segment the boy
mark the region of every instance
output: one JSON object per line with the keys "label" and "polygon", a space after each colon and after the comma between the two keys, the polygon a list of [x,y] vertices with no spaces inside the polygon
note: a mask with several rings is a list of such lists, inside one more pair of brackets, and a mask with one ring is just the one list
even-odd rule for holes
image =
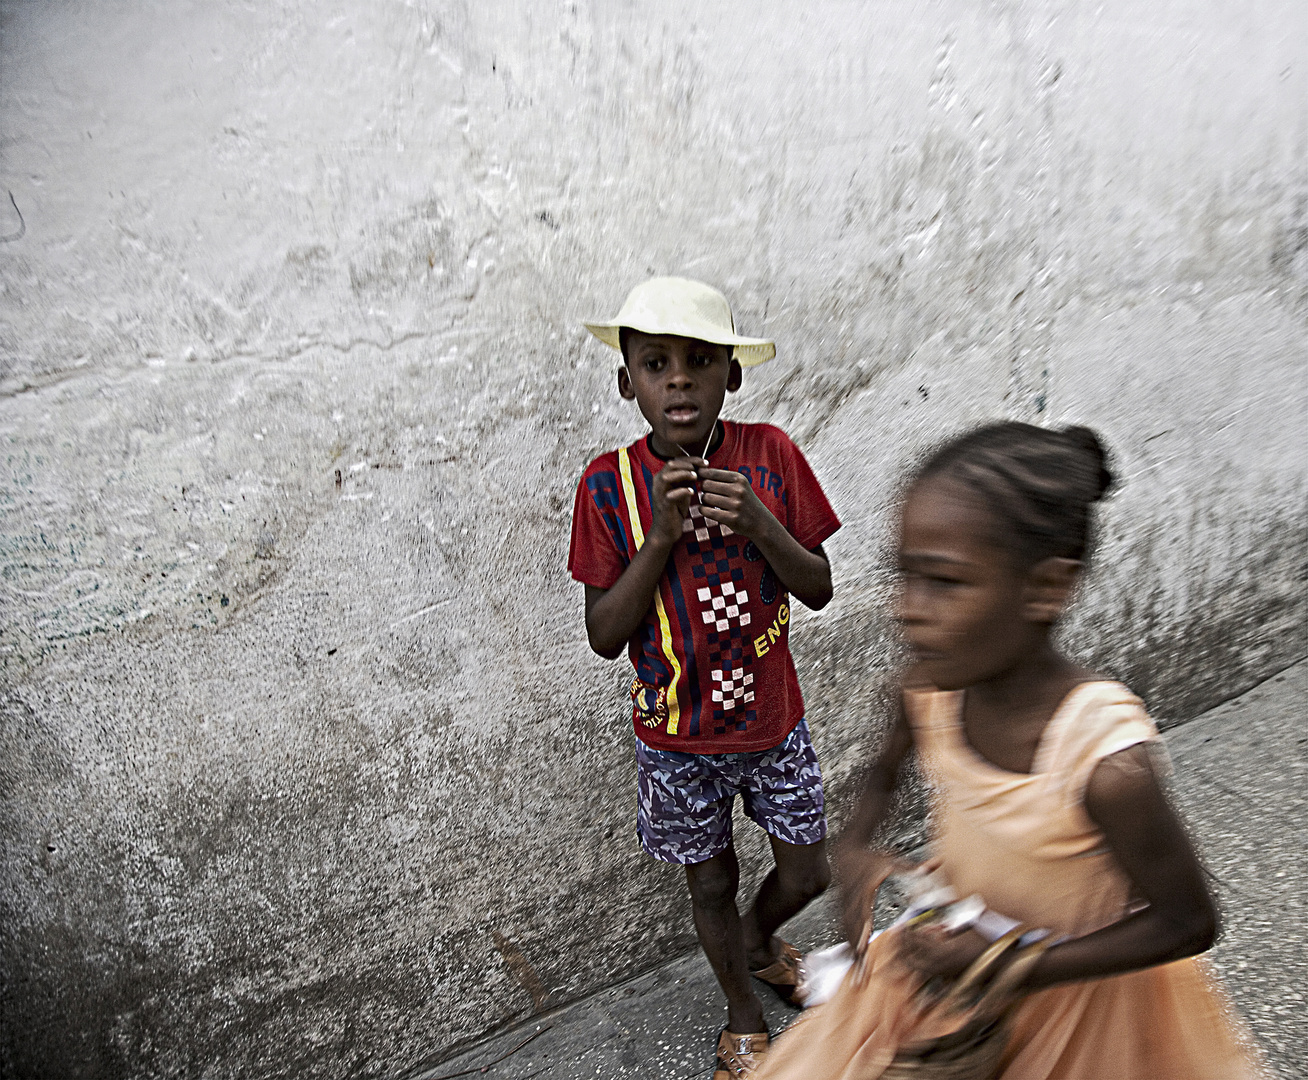
{"label": "boy", "polygon": [[[656,278],[634,288],[614,320],[585,324],[598,339],[623,353],[617,391],[637,404],[651,429],[646,438],[593,460],[577,487],[568,570],[585,586],[585,617],[590,647],[611,660],[626,646],[635,671],[632,693],[638,779],[637,830],[643,849],[654,858],[685,865],[698,939],[728,1000],[728,1026],[719,1036],[716,1080],[752,1076],[765,1055],[769,1037],[750,974],[770,983],[793,1004],[799,952],[772,934],[829,883],[821,778],[788,645],[789,594],[818,610],[832,598],[830,567],[821,545],[840,525],[803,456],[783,432],[769,425],[739,424],[718,419],[725,394],[740,387],[743,367],[773,358],[773,342],[738,336],[726,297],[704,284],[680,278]],[[731,835],[732,803],[739,792],[747,814],[768,832],[775,861],[748,913],[737,910],[738,865]]]}

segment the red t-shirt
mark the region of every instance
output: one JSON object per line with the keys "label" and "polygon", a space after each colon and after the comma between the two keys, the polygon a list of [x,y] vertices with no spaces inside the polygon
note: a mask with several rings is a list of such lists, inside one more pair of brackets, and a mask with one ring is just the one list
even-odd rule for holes
{"label": "red t-shirt", "polygon": [[[684,524],[684,541],[673,549],[651,608],[630,642],[629,655],[636,672],[632,687],[633,721],[638,738],[657,749],[709,754],[759,751],[778,745],[804,716],[802,696],[788,645],[789,597],[756,546],[744,537],[704,517],[695,496]],[[650,449],[648,436],[629,447],[602,455],[590,464],[577,488],[568,567],[575,580],[604,589],[612,588],[634,556],[652,523],[652,479],[665,463]],[[749,479],[757,496],[805,549],[816,548],[839,528],[839,523],[808,463],[784,432],[771,425],[724,422],[724,439],[708,460],[711,468],[736,470]]]}

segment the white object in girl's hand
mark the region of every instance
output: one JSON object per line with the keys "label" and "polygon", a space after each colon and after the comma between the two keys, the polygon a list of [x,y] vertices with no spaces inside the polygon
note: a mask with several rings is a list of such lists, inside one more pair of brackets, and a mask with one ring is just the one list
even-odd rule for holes
{"label": "white object in girl's hand", "polygon": [[[961,900],[938,870],[927,871],[920,867],[897,878],[899,885],[909,895],[909,901],[901,915],[887,929],[896,929],[930,912],[936,913],[932,921],[954,934],[972,928],[989,940],[996,940],[1019,923],[999,913],[988,909],[980,895],[974,894]],[[842,943],[806,954],[800,962],[798,997],[806,1009],[824,1003],[834,996],[855,961],[855,955],[848,943]],[[1048,931],[1037,930],[1024,935],[1023,942],[1041,939]],[[869,943],[883,931],[870,934]]]}
{"label": "white object in girl's hand", "polygon": [[822,1004],[834,997],[846,974],[854,963],[854,953],[846,941],[833,946],[807,953],[800,960],[798,989],[796,996],[806,1009]]}

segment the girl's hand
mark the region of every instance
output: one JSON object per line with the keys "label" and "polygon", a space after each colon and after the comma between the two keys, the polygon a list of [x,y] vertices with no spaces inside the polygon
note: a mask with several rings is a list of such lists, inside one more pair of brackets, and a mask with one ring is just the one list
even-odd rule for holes
{"label": "girl's hand", "polygon": [[958,978],[988,947],[988,942],[974,930],[968,929],[955,933],[935,924],[905,927],[898,935],[898,953],[900,961],[926,979],[938,976],[948,979]]}
{"label": "girl's hand", "polygon": [[653,519],[648,539],[656,541],[663,549],[670,549],[681,539],[684,521],[693,493],[693,486],[697,479],[695,465],[700,460],[684,457],[668,461],[654,477],[652,495]]}
{"label": "girl's hand", "polygon": [[867,944],[865,936],[879,887],[889,875],[907,869],[907,864],[884,853],[861,848],[840,850],[836,851],[836,872],[839,883],[842,924],[848,943],[858,952]]}
{"label": "girl's hand", "polygon": [[700,501],[705,517],[724,525],[747,538],[755,540],[777,520],[761,502],[750,484],[741,473],[731,470],[702,468],[699,472],[701,483]]}

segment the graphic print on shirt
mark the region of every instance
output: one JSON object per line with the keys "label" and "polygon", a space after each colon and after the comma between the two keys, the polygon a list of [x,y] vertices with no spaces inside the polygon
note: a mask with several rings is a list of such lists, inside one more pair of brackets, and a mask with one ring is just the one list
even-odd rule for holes
{"label": "graphic print on shirt", "polygon": [[[678,732],[680,716],[677,687],[681,679],[681,666],[678,660],[668,617],[661,594],[661,587],[656,587],[654,594],[654,607],[658,618],[659,643],[671,669],[671,680],[668,686],[666,697],[667,733],[673,735]],[[630,455],[625,447],[617,451],[623,490],[629,513],[635,545],[637,551],[643,546],[645,537],[640,515],[630,463]],[[645,491],[652,490],[652,477],[645,476]]]}
{"label": "graphic print on shirt", "polygon": [[713,688],[711,692],[714,735],[726,734],[729,726],[736,730],[745,730],[756,717],[752,652],[746,645],[744,628],[750,626],[753,617],[747,607],[751,598],[743,586],[742,541],[729,526],[711,521],[705,517],[696,497],[683,521],[683,533],[687,533],[687,551],[698,560],[692,562],[693,586],[701,607],[700,616],[706,628],[707,656]]}
{"label": "graphic print on shirt", "polygon": [[[788,644],[789,603],[784,587],[757,546],[746,537],[709,519],[693,496],[679,542],[673,546],[649,609],[629,642],[628,655],[635,670],[629,701],[636,734],[644,744],[671,751],[701,753],[756,752],[777,745],[803,716],[803,701]],[[614,586],[644,543],[653,518],[652,494],[656,474],[667,463],[652,451],[648,437],[595,458],[582,476],[575,499],[568,569],[575,579],[603,591]],[[767,508],[803,546],[812,550],[840,526],[803,455],[778,428],[724,421],[724,442],[708,456],[712,467],[740,472]]]}
{"label": "graphic print on shirt", "polygon": [[634,714],[646,727],[653,728],[661,726],[668,721],[668,686],[647,684],[638,675],[633,681],[630,691],[633,703]]}

